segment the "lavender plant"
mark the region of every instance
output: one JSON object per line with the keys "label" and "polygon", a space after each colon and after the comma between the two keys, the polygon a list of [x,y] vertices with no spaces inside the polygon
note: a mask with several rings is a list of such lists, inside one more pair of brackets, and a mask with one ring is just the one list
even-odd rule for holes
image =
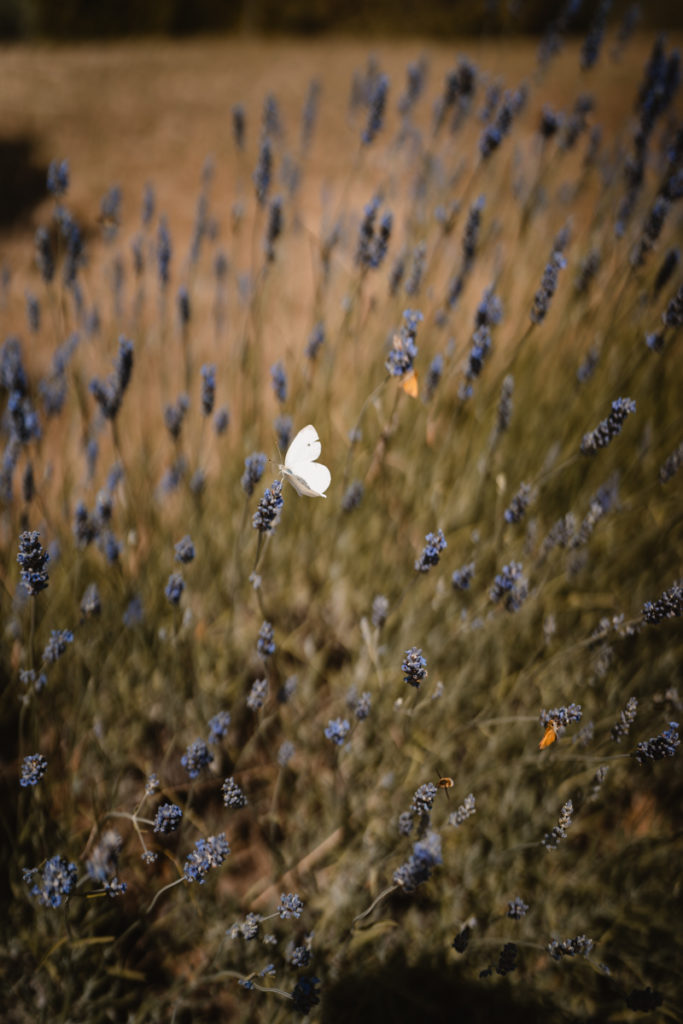
{"label": "lavender plant", "polygon": [[[350,1018],[347,1000],[371,991],[389,1020],[421,1012],[427,977],[451,1012],[456,988],[487,1009],[499,992],[528,1019],[621,1019],[627,1007],[678,1010],[676,815],[681,802],[678,669],[682,659],[680,337],[683,320],[677,241],[682,156],[678,56],[664,37],[651,45],[612,26],[605,3],[585,15],[585,40],[565,40],[579,9],[570,1],[553,16],[535,66],[482,44],[475,64],[436,45],[405,69],[388,47],[355,74],[350,110],[334,67],[312,84],[308,59],[288,61],[287,89],[251,72],[220,91],[213,164],[188,145],[200,194],[191,196],[173,160],[153,190],[146,182],[159,161],[140,147],[119,191],[78,150],[51,163],[32,230],[16,228],[0,285],[0,564],[4,862],[9,893],[0,955],[9,1020],[220,1019]],[[312,422],[333,477],[325,502],[282,489],[277,450]],[[197,122],[212,116],[205,90],[196,102]],[[351,49],[342,45],[337,59],[352,78]],[[121,144],[105,119],[102,145]],[[29,74],[17,51],[13,75]]]}

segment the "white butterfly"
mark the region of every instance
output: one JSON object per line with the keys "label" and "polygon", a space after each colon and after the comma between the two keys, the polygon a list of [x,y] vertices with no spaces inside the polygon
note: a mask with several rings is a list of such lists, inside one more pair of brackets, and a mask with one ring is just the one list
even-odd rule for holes
{"label": "white butterfly", "polygon": [[299,431],[291,443],[285,456],[284,464],[279,465],[279,469],[299,494],[312,497],[326,497],[325,492],[331,483],[331,474],[326,466],[315,461],[321,453],[321,444],[315,427],[310,424]]}

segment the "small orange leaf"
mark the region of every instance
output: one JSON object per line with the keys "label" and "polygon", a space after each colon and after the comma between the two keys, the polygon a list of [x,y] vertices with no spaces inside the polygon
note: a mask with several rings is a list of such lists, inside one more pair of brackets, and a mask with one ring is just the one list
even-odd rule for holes
{"label": "small orange leaf", "polygon": [[401,385],[405,393],[413,398],[417,398],[418,394],[418,381],[417,374],[414,370],[410,370],[401,380]]}
{"label": "small orange leaf", "polygon": [[557,737],[557,733],[555,723],[551,721],[547,725],[545,733],[539,744],[539,750],[542,750],[546,748],[556,741]]}

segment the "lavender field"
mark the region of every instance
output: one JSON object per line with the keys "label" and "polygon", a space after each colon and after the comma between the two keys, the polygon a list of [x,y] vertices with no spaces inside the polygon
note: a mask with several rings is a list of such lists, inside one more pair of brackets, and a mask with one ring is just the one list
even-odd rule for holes
{"label": "lavender field", "polygon": [[[0,638],[4,932],[0,946],[1,1018],[9,1022],[372,1021],[681,1021],[681,779],[678,723],[683,703],[683,406],[681,402],[683,163],[679,39],[631,33],[599,9],[585,39],[565,39],[558,19],[542,40],[427,42],[193,40],[6,48],[0,139],[8,186],[0,238]],[[311,424],[321,440],[303,453],[296,435]]]}

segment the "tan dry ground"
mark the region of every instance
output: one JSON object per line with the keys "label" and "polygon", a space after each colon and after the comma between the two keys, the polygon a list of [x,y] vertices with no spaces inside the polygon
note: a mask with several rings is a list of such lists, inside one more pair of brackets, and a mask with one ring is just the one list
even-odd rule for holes
{"label": "tan dry ground", "polygon": [[[396,128],[395,104],[404,86],[406,64],[424,54],[431,63],[427,94],[420,103],[423,122],[428,116],[428,105],[438,94],[445,74],[462,54],[473,60],[491,79],[499,76],[509,88],[534,75],[537,40],[483,42],[469,39],[443,47],[423,40],[375,42],[344,39],[270,41],[204,38],[187,42],[149,41],[83,45],[5,48],[1,53],[3,86],[0,104],[0,139],[27,135],[33,140],[35,159],[46,163],[54,157],[68,157],[71,167],[70,202],[91,222],[97,215],[100,197],[114,182],[124,187],[126,224],[137,215],[144,182],[155,183],[160,209],[168,212],[178,243],[190,229],[204,157],[211,153],[216,160],[216,202],[226,210],[233,201],[239,172],[231,130],[231,106],[239,102],[246,107],[248,130],[247,173],[255,166],[262,104],[268,91],[275,95],[282,110],[290,144],[296,147],[301,111],[310,79],[317,76],[323,85],[319,122],[307,175],[306,206],[316,210],[322,184],[345,181],[350,161],[357,149],[358,125],[349,123],[348,102],[353,71],[363,69],[371,53],[391,78],[390,124]],[[652,39],[640,38],[632,42],[620,64],[603,59],[599,71],[600,94],[599,119],[606,127],[620,121],[632,102]],[[577,44],[570,44],[553,65],[543,88],[543,102],[567,109],[579,91],[590,91],[596,83],[593,74],[579,75]],[[7,253],[27,237],[21,229],[2,241]],[[45,219],[49,210],[48,202],[31,217],[33,226]],[[374,149],[384,149],[388,133],[383,133]],[[367,188],[357,188],[362,202],[367,200]]]}

